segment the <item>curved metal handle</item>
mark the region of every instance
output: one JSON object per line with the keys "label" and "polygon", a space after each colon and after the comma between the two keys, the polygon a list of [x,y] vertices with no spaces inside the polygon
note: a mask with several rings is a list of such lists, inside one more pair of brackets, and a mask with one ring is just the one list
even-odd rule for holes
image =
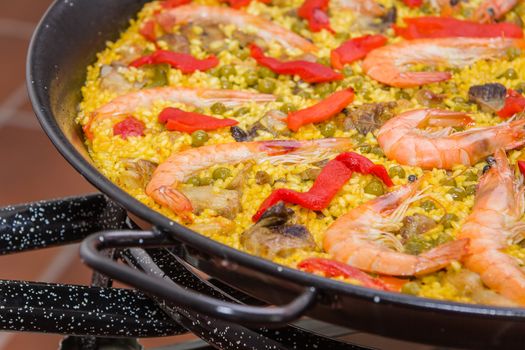
{"label": "curved metal handle", "polygon": [[80,246],[80,255],[84,262],[92,268],[114,279],[168,301],[175,303],[180,306],[189,308],[194,311],[227,321],[232,321],[246,325],[263,326],[286,324],[301,317],[310,306],[314,303],[317,293],[314,287],[307,287],[301,294],[288,304],[274,307],[261,307],[241,305],[223,301],[197,293],[167,282],[160,278],[151,276],[125,265],[119,264],[100,253],[102,249],[140,247],[145,248],[173,246],[174,242],[161,232],[151,231],[133,231],[108,231],[94,234],[86,238]]}

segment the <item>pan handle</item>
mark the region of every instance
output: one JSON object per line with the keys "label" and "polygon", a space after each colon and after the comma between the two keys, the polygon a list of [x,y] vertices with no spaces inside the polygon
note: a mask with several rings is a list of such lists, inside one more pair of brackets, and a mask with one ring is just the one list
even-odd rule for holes
{"label": "pan handle", "polygon": [[163,279],[149,275],[125,265],[116,262],[108,258],[101,253],[102,249],[136,247],[149,248],[173,246],[174,242],[161,232],[157,231],[108,231],[92,234],[83,241],[80,247],[80,255],[84,262],[93,269],[142,291],[197,312],[220,319],[253,326],[275,326],[285,324],[300,318],[315,301],[317,294],[316,288],[306,287],[303,292],[288,304],[274,307],[262,307],[242,305],[223,301],[185,289],[172,283],[168,283]]}

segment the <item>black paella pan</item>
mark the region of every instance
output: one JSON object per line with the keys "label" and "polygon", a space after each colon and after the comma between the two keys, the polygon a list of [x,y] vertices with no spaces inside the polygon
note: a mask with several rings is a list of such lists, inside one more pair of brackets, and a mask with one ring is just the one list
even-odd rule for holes
{"label": "black paella pan", "polygon": [[[42,127],[56,147],[78,172],[101,191],[120,204],[133,214],[154,227],[151,231],[107,232],[90,237],[82,246],[81,255],[88,265],[116,279],[159,297],[208,315],[238,323],[270,326],[289,322],[302,316],[307,316],[339,325],[385,336],[443,345],[476,348],[525,348],[525,309],[482,306],[432,300],[395,293],[377,291],[324,278],[294,270],[244,253],[214,241],[175,223],[137,201],[104,177],[93,165],[84,145],[80,128],[74,121],[81,97],[80,90],[86,76],[86,67],[94,62],[96,53],[104,48],[106,40],[114,40],[147,0],[57,0],[46,13],[35,33],[29,51],[27,66],[27,79],[31,101]],[[222,281],[276,306],[268,308],[225,303],[172,285],[106,259],[99,253],[103,248],[142,246],[154,247],[177,245],[176,252],[185,260],[200,270]]]}

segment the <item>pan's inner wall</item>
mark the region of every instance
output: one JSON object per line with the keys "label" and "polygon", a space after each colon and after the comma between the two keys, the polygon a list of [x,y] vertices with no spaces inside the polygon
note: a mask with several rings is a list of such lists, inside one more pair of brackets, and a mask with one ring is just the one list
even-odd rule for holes
{"label": "pan's inner wall", "polygon": [[143,6],[148,0],[120,0],[116,1],[98,0],[57,0],[52,6],[52,10],[46,18],[46,23],[37,34],[34,41],[34,49],[38,54],[38,60],[34,62],[34,71],[38,73],[41,81],[32,83],[45,87],[37,92],[44,95],[39,100],[43,102],[40,108],[49,110],[56,118],[56,122],[66,137],[87,160],[91,162],[83,142],[81,129],[75,122],[78,104],[81,99],[80,90],[86,78],[86,67],[96,61],[96,53],[104,49],[107,41],[115,40],[128,25],[129,21]]}

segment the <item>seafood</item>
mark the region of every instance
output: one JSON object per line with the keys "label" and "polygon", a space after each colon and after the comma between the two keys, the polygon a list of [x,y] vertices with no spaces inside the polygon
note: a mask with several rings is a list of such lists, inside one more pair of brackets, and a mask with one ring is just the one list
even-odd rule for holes
{"label": "seafood", "polygon": [[346,214],[338,218],[325,233],[323,244],[324,249],[335,259],[368,272],[398,276],[405,276],[422,275],[436,271],[461,258],[465,251],[467,239],[458,240],[438,246],[419,255],[411,255],[403,252],[403,247],[396,237],[389,232],[400,228],[400,223],[405,212],[412,199],[416,196],[419,183],[417,181],[403,186],[397,190],[371,200],[351,210]]}
{"label": "seafood", "polygon": [[483,23],[488,22],[492,22],[501,18],[515,6],[516,6],[519,0],[484,0],[474,13],[473,18],[475,20]]}
{"label": "seafood", "polygon": [[444,81],[451,78],[451,73],[438,71],[424,72],[409,72],[405,70],[410,64],[445,65],[455,67],[463,67],[479,60],[492,59],[504,56],[508,48],[525,48],[525,41],[520,39],[494,38],[465,38],[459,37],[457,38],[420,39],[401,42],[381,47],[370,52],[363,62],[362,66],[365,73],[373,79],[387,85],[398,87],[412,87]]}
{"label": "seafood", "polygon": [[171,32],[175,25],[182,25],[188,23],[202,22],[206,23],[233,24],[239,28],[253,27],[259,37],[268,42],[275,40],[285,47],[299,49],[304,52],[316,52],[318,49],[315,45],[298,35],[278,25],[264,19],[260,17],[251,15],[243,11],[224,7],[215,7],[190,4],[174,8],[160,13],[157,17],[157,21],[166,31]]}
{"label": "seafood", "polygon": [[518,222],[524,211],[524,190],[522,179],[515,179],[513,171],[510,166],[504,150],[500,149],[495,154],[495,163],[492,167],[481,179],[472,212],[467,218],[460,232],[460,237],[469,239],[468,252],[464,260],[466,267],[480,275],[483,283],[495,291],[521,305],[525,305],[525,273],[514,257],[507,255],[503,251],[512,241],[516,242],[522,239],[523,223]]}
{"label": "seafood", "polygon": [[[467,115],[461,112],[446,111],[437,109],[419,109],[405,112],[400,114],[386,122],[379,131],[377,136],[378,142],[386,156],[390,159],[394,159],[402,164],[418,166],[425,169],[439,168],[444,169],[450,169],[456,164],[472,165],[500,148],[511,149],[522,146],[525,142],[525,120],[517,120],[488,127],[472,128],[462,132],[453,132],[452,126],[466,126],[472,121]],[[435,132],[426,131],[421,129],[430,126],[449,126]]]}
{"label": "seafood", "polygon": [[314,162],[324,158],[328,154],[332,152],[339,152],[349,149],[352,145],[350,140],[341,138],[332,138],[307,141],[283,140],[219,144],[201,147],[173,154],[163,163],[158,166],[146,188],[146,193],[158,203],[168,207],[185,219],[190,220],[188,213],[193,210],[192,204],[177,188],[188,176],[217,164],[234,164],[249,160],[254,160],[259,162],[268,161],[272,163],[287,163]]}
{"label": "seafood", "polygon": [[373,0],[339,0],[338,5],[342,8],[346,8],[357,12],[364,15],[376,17],[380,17],[386,15],[386,9],[380,4]]}

